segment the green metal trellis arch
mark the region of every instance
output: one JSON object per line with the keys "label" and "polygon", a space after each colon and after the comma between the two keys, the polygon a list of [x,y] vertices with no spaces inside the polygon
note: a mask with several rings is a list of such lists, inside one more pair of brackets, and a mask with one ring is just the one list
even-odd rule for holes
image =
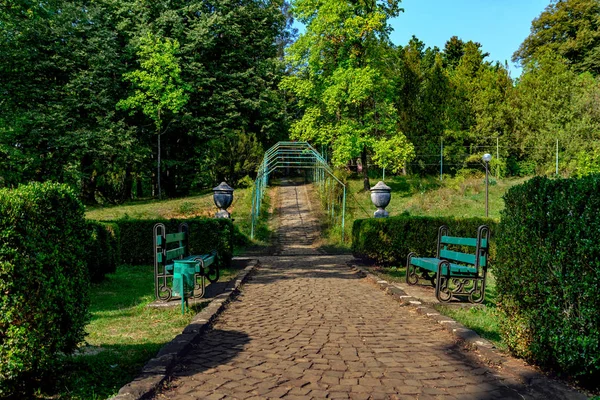
{"label": "green metal trellis arch", "polygon": [[266,151],[258,171],[253,191],[252,208],[251,215],[252,219],[251,238],[254,238],[255,227],[260,215],[261,204],[264,196],[264,190],[268,183],[270,174],[280,168],[288,168],[311,169],[313,180],[318,183],[322,193],[326,193],[328,215],[335,221],[334,185],[340,185],[343,191],[341,210],[341,233],[343,242],[344,236],[346,201],[346,185],[335,176],[324,157],[307,142],[279,142]]}

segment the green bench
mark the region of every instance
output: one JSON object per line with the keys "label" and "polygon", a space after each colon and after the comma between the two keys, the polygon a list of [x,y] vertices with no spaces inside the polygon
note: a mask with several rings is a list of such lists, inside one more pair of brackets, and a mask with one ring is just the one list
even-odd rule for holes
{"label": "green bench", "polygon": [[177,233],[167,234],[165,224],[159,223],[154,226],[153,232],[154,244],[155,294],[157,299],[167,301],[178,296],[182,302],[182,311],[189,297],[200,298],[205,295],[205,279],[215,283],[219,277],[219,271],[216,249],[204,255],[189,255],[189,226],[185,223],[180,224]]}
{"label": "green bench", "polygon": [[407,257],[406,282],[410,285],[416,285],[420,278],[427,280],[435,287],[436,298],[441,302],[449,302],[453,296],[468,296],[468,300],[472,303],[480,303],[484,301],[486,279],[488,263],[488,252],[490,231],[486,225],[479,226],[476,238],[470,238],[450,236],[448,227],[444,225],[439,228],[436,258],[417,257],[412,251]]}

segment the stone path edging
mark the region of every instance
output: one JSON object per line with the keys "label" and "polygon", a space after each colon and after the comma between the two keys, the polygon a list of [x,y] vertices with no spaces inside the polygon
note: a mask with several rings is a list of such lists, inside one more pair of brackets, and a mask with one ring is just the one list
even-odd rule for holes
{"label": "stone path edging", "polygon": [[409,295],[401,289],[391,284],[387,281],[354,264],[349,264],[351,268],[376,285],[383,291],[391,296],[402,305],[413,307],[420,314],[434,320],[452,334],[460,344],[471,350],[476,350],[479,357],[486,363],[500,369],[509,374],[518,381],[534,388],[541,393],[546,393],[556,396],[559,392],[564,399],[587,399],[587,396],[559,382],[549,378],[535,369],[514,358],[503,355],[494,350],[496,348],[493,343],[480,337],[476,332],[468,328],[449,317],[442,315],[436,310],[424,304],[418,299]]}
{"label": "stone path edging", "polygon": [[196,338],[209,328],[217,316],[221,313],[232,298],[239,293],[240,287],[247,279],[249,275],[259,264],[259,260],[251,260],[248,264],[229,284],[223,292],[217,296],[199,313],[195,316],[187,327],[169,343],[165,344],[154,358],[147,362],[135,379],[121,388],[118,393],[110,400],[139,400],[147,398],[152,395],[168,377],[172,369],[177,363],[182,355],[189,351]]}

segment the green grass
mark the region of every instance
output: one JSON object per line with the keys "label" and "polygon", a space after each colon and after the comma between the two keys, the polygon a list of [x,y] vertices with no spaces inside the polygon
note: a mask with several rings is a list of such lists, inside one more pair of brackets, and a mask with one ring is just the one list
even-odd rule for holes
{"label": "green grass", "polygon": [[[385,183],[392,188],[392,199],[386,210],[393,216],[407,212],[411,215],[434,216],[475,217],[485,216],[485,186],[483,177],[458,177],[454,178],[446,177],[443,182],[434,177],[423,178],[394,176],[386,179]],[[370,193],[362,191],[362,180],[353,179],[348,181],[349,198],[347,204],[349,213],[359,218],[371,217],[375,209],[370,200]],[[505,207],[501,196],[512,186],[523,183],[527,178],[510,179],[500,180],[491,179],[489,189],[489,217],[494,218],[500,218],[500,211]],[[378,180],[372,180],[370,184],[375,185]]]}
{"label": "green grass", "polygon": [[[123,218],[146,219],[182,219],[198,217],[213,218],[218,209],[214,206],[212,190],[207,190],[199,194],[177,199],[135,201],[116,206],[100,207],[87,207],[86,212],[86,218],[103,221],[109,221]],[[235,224],[242,234],[249,238],[251,229],[252,188],[240,188],[234,190],[234,200],[228,210],[231,214]],[[262,244],[269,240],[271,233],[268,223],[269,216],[272,212],[268,194],[266,195],[262,204],[261,216],[255,229],[255,244]],[[238,248],[237,252],[242,251]]]}
{"label": "green grass", "polygon": [[[392,190],[392,195],[390,203],[386,209],[391,216],[406,214],[417,216],[464,217],[485,217],[485,186],[483,177],[444,177],[444,182],[435,177],[411,177],[393,176],[386,178],[385,182]],[[355,178],[347,180],[347,192],[345,225],[344,234],[346,238],[345,244],[340,242],[341,234],[340,220],[334,225],[328,223],[326,213],[321,213],[320,218],[322,222],[323,238],[323,247],[328,248],[349,248],[353,222],[357,219],[371,218],[376,209],[370,200],[370,192],[364,192],[362,179]],[[529,178],[512,178],[497,181],[493,178],[489,187],[489,218],[499,218],[504,206],[503,195],[512,186],[522,183]],[[316,193],[312,198],[316,205],[319,201],[319,197]],[[378,180],[372,178],[370,184],[374,186]]]}
{"label": "green grass", "polygon": [[[79,354],[64,357],[52,388],[46,389],[46,393],[40,397],[59,399],[105,399],[116,394],[119,388],[132,380],[147,361],[156,355],[159,349],[182,331],[196,313],[207,304],[208,300],[191,308],[182,316],[180,306],[169,308],[151,308],[146,306],[154,300],[153,266],[120,266],[116,273],[107,275],[106,280],[91,287],[91,321],[86,329],[88,334],[85,346],[81,347]],[[222,269],[219,281],[225,282],[238,272],[234,269]]]}

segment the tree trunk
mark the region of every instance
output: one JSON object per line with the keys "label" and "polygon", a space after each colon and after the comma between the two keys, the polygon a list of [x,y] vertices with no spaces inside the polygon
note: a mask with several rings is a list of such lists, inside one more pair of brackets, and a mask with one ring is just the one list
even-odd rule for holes
{"label": "tree trunk", "polygon": [[126,172],[124,182],[123,196],[124,200],[132,200],[133,198],[133,181],[132,170],[131,166],[128,165],[126,168]]}
{"label": "tree trunk", "polygon": [[140,177],[139,176],[136,180],[136,187],[137,185],[136,192],[136,196],[138,199],[143,197],[143,189],[142,178]]}
{"label": "tree trunk", "polygon": [[367,150],[365,145],[361,153],[362,175],[363,173],[363,190],[366,191],[370,191],[371,186],[370,185],[369,177],[368,176],[367,155]]}
{"label": "tree trunk", "polygon": [[87,155],[82,158],[81,164],[81,170],[84,174],[82,181],[81,197],[84,204],[89,205],[93,205],[97,203],[95,197],[97,185],[96,178],[96,173],[92,167],[93,162],[90,156]]}

